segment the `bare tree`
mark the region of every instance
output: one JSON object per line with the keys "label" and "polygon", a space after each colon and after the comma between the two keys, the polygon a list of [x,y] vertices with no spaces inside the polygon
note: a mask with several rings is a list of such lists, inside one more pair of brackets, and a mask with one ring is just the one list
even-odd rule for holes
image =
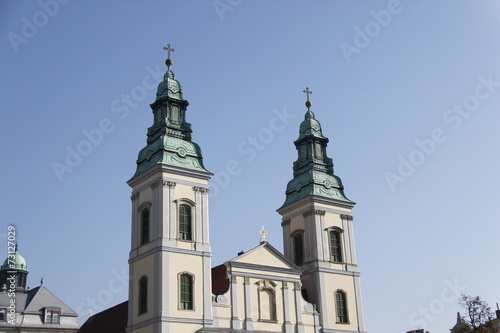
{"label": "bare tree", "polygon": [[462,315],[462,320],[464,324],[464,332],[481,333],[490,332],[489,328],[486,328],[484,324],[494,316],[491,309],[486,302],[482,300],[479,296],[473,296],[462,294],[459,304],[464,308],[464,315]]}

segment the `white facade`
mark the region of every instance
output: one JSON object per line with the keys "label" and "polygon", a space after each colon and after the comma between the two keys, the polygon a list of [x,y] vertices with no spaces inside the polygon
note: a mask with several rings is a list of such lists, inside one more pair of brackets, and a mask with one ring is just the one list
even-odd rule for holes
{"label": "white facade", "polygon": [[[284,256],[266,242],[253,249],[225,263],[222,279],[227,280],[227,289],[222,293],[214,294],[212,289],[211,252],[209,237],[208,188],[209,174],[160,165],[128,182],[132,187],[132,248],[129,261],[131,277],[129,303],[129,332],[137,333],[170,332],[228,332],[232,329],[260,332],[291,332],[303,333],[336,332],[365,332],[362,308],[359,272],[356,261],[351,210],[353,205],[340,201],[311,196],[279,210],[282,217],[284,244]],[[188,205],[192,212],[192,240],[184,240],[179,238],[179,208],[181,204]],[[189,274],[193,281],[193,309],[182,309],[180,278],[181,274]],[[300,265],[294,264],[293,237],[298,231],[304,235],[304,259]],[[335,295],[337,291],[345,292],[348,321],[339,324]],[[330,230],[338,231],[341,236],[341,262],[332,261]],[[141,245],[141,212],[145,209],[150,209],[150,223],[148,241]],[[147,277],[147,311],[140,313],[140,281],[142,277]],[[303,296],[303,289],[307,294],[307,301]],[[221,279],[220,273],[216,278]]]}
{"label": "white facade", "polygon": [[[356,259],[351,210],[353,205],[344,203],[346,202],[310,196],[278,211],[283,217],[283,238],[285,257],[294,262],[294,236],[299,233],[303,235],[304,258],[300,266],[303,270],[301,280],[310,302],[314,303],[320,315],[320,324],[323,332],[333,332],[348,331],[361,332],[365,331],[360,285],[360,274],[356,263]],[[346,297],[346,321],[339,320],[339,311],[336,298],[337,291],[343,293]],[[340,237],[340,258],[333,258],[331,232],[336,232]]]}
{"label": "white facade", "polygon": [[132,188],[132,228],[131,233],[129,305],[127,332],[135,333],[248,332],[328,333],[365,332],[358,270],[354,244],[352,210],[354,203],[345,197],[340,179],[333,174],[333,162],[326,154],[327,138],[322,135],[320,125],[310,110],[311,102],[307,102],[308,111],[301,126],[299,139],[295,141],[300,158],[294,163],[294,177],[287,187],[287,198],[284,205],[278,211],[282,216],[284,255],[263,240],[259,246],[212,269],[209,233],[209,214],[208,191],[211,174],[203,166],[200,148],[191,141],[191,124],[184,122],[188,101],[183,100],[181,87],[170,68],[171,60],[167,59],[169,68],[158,88],[157,99],[153,104],[154,124],[148,130],[148,145],[139,152],[137,173],[128,183]]}
{"label": "white facade", "polygon": [[[128,330],[132,332],[194,332],[202,327],[212,325],[212,307],[210,294],[211,268],[211,252],[209,240],[208,219],[208,181],[210,174],[193,171],[188,171],[163,165],[159,165],[128,182],[132,188],[132,247],[129,260],[131,280],[129,290],[129,319]],[[192,309],[183,309],[180,303],[179,292],[180,276],[185,273],[193,278]],[[192,227],[190,239],[181,239],[178,220],[181,205],[186,205],[191,211]],[[142,244],[141,224],[142,214],[145,210],[149,210],[149,234],[146,241]],[[147,301],[144,309],[140,309],[140,280],[147,278]]]}

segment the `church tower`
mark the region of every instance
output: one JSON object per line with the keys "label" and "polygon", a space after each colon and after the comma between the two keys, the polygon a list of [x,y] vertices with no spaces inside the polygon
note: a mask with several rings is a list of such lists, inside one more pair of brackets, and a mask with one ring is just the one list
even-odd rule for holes
{"label": "church tower", "polygon": [[360,285],[360,275],[356,261],[353,227],[352,207],[356,204],[345,196],[341,179],[334,174],[332,159],[327,156],[326,149],[328,138],[323,136],[321,126],[311,109],[312,104],[309,99],[311,91],[306,87],[307,100],[306,104],[307,110],[304,120],[300,125],[299,136],[294,143],[298,152],[298,158],[293,165],[293,179],[287,184],[285,204],[277,210],[282,216],[284,255],[304,270],[301,277],[303,297],[315,305],[320,317],[321,332],[365,332]]}
{"label": "church tower", "polygon": [[132,236],[129,260],[130,278],[129,287],[128,332],[138,333],[169,332],[193,332],[198,329],[212,324],[211,283],[211,249],[209,239],[208,181],[213,174],[206,170],[203,164],[201,150],[199,146],[191,140],[192,128],[186,120],[187,100],[183,99],[182,88],[171,69],[173,63],[169,53],[174,50],[169,45],[163,49],[168,50],[167,69],[163,81],[159,84],[155,102],[150,105],[153,113],[153,125],[147,129],[147,145],[139,152],[136,173],[128,182],[132,189]]}

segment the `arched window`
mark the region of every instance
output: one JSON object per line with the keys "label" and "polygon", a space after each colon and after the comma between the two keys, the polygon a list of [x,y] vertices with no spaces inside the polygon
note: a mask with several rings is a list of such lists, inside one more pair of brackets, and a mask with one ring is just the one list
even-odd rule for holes
{"label": "arched window", "polygon": [[342,262],[343,260],[341,242],[341,235],[339,231],[335,230],[331,230],[330,233],[330,240],[331,260],[334,262]]}
{"label": "arched window", "polygon": [[187,310],[193,310],[193,276],[189,274],[185,273],[181,275],[180,274],[179,284],[180,284],[179,288],[180,294],[180,309]]}
{"label": "arched window", "polygon": [[304,256],[304,252],[303,233],[301,232],[294,234],[293,238],[293,257],[294,263],[298,265],[302,265],[303,264]]}
{"label": "arched window", "polygon": [[139,314],[145,313],[147,312],[148,292],[148,279],[146,276],[142,276],[139,281],[139,301],[138,305],[139,309]]}
{"label": "arched window", "polygon": [[192,227],[191,208],[189,205],[185,204],[181,204],[179,207],[179,239],[184,240],[192,240]]}
{"label": "arched window", "polygon": [[337,323],[348,323],[347,302],[346,298],[346,294],[345,292],[341,290],[337,290],[335,294],[336,305],[337,319]]}
{"label": "arched window", "polygon": [[145,208],[141,211],[140,220],[141,218],[140,225],[140,245],[142,245],[148,242],[149,242],[150,230],[150,210],[149,208]]}

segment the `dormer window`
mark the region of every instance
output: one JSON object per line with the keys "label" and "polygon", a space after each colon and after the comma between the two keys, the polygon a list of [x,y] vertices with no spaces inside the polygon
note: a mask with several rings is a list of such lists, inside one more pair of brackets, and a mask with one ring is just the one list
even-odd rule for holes
{"label": "dormer window", "polygon": [[60,308],[56,308],[50,307],[52,308],[45,308],[44,319],[44,323],[47,324],[51,324],[49,323],[55,324],[59,324],[60,322],[60,314],[61,310]]}

